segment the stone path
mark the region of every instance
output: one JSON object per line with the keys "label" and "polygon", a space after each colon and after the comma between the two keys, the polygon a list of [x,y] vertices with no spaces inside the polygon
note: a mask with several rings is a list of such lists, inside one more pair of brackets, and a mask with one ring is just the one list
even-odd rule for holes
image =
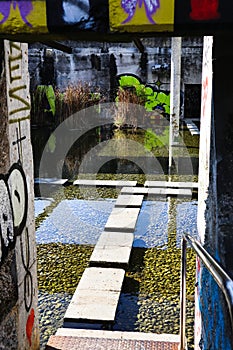
{"label": "stone path", "polygon": [[55,336],[51,336],[47,345],[46,350],[118,350],[178,350],[179,342],[179,336],[167,334],[160,334],[162,335],[144,333],[134,332],[116,332],[97,330],[83,330],[64,328],[58,330]]}
{"label": "stone path", "polygon": [[[192,119],[186,119],[184,120],[186,124],[186,125],[189,130],[192,136],[193,135],[200,135],[200,131],[194,122],[194,120]],[[198,119],[197,119],[197,120],[201,121]]]}
{"label": "stone path", "polygon": [[133,181],[115,180],[89,180],[82,179],[78,180],[73,181],[73,185],[86,186],[92,186],[115,187],[134,186],[136,186],[137,182],[138,181]]}
{"label": "stone path", "polygon": [[129,263],[130,255],[134,238],[133,233],[127,232],[110,232],[104,231],[101,235],[95,247],[90,259],[90,266],[108,266],[121,267],[125,268]]}
{"label": "stone path", "polygon": [[147,195],[149,190],[148,188],[142,187],[123,187],[121,191],[121,194],[124,195]]}
{"label": "stone path", "polygon": [[141,207],[144,196],[142,195],[126,195],[123,194],[119,195],[116,202],[115,207]]}
{"label": "stone path", "polygon": [[93,322],[104,324],[105,323],[114,323],[115,315],[121,290],[125,272],[123,269],[90,267],[85,270],[69,305],[64,317],[64,326],[70,323]]}
{"label": "stone path", "polygon": [[180,188],[182,189],[176,188],[149,188],[148,195],[154,195],[171,196],[189,197],[192,197],[192,190],[190,189],[186,189]]}
{"label": "stone path", "polygon": [[[159,187],[153,186],[147,187],[123,187],[121,191],[121,194],[128,195],[137,195],[141,194],[148,195],[172,196],[185,196],[189,197],[192,196],[192,188],[194,188],[195,187],[183,188],[172,188],[165,186],[166,187],[158,186]],[[162,184],[159,181],[160,185]]]}
{"label": "stone path", "polygon": [[64,179],[48,178],[35,178],[34,183],[37,184],[41,184],[58,185],[64,185],[67,181],[68,183],[68,179]]}
{"label": "stone path", "polygon": [[[104,230],[100,236],[90,259],[90,267],[85,270],[64,316],[64,328],[58,330],[55,336],[51,336],[46,348],[48,350],[56,349],[65,350],[77,349],[83,350],[104,349],[108,350],[141,349],[155,350],[157,349],[178,350],[179,336],[158,335],[148,335],[134,333],[102,331],[102,327],[108,327],[114,324],[115,316],[122,287],[125,273],[124,269],[128,265],[134,238],[134,232],[142,203],[145,194],[175,194],[192,195],[191,188],[157,188],[133,187],[122,182],[122,190],[109,217]],[[117,184],[119,187],[119,180]]]}
{"label": "stone path", "polygon": [[130,232],[134,232],[134,230],[136,226],[137,219],[140,211],[140,208],[118,208],[114,207],[105,226],[105,230],[108,231]]}
{"label": "stone path", "polygon": [[161,181],[146,181],[144,186],[146,187],[161,188],[177,188],[181,189],[190,188],[198,188],[198,183],[196,182],[179,182]]}

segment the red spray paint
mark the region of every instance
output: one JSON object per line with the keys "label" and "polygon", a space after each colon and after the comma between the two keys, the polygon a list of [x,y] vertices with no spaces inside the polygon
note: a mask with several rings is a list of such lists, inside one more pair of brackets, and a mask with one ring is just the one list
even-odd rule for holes
{"label": "red spray paint", "polygon": [[35,315],[34,309],[32,308],[27,320],[26,327],[26,332],[27,338],[29,342],[30,347],[31,345],[31,341],[32,331],[34,323]]}
{"label": "red spray paint", "polygon": [[194,20],[211,20],[216,19],[220,17],[220,13],[218,12],[219,0],[191,0],[191,9],[190,18]]}

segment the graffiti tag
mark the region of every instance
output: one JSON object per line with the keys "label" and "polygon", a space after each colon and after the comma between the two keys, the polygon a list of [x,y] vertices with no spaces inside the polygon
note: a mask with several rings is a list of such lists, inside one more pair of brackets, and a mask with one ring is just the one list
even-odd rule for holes
{"label": "graffiti tag", "polygon": [[28,195],[26,179],[24,171],[19,163],[14,163],[6,175],[0,175],[0,194],[1,198],[0,205],[0,264],[2,264],[11,249],[12,250],[15,246],[17,236],[21,235],[25,226],[27,217],[28,201]]}

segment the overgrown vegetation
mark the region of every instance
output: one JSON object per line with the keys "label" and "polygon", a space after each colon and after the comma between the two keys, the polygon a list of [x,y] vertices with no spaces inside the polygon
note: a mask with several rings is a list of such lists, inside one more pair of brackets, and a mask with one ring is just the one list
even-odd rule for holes
{"label": "overgrown vegetation", "polygon": [[105,96],[104,98],[99,89],[92,90],[88,84],[81,84],[81,83],[75,86],[69,85],[63,92],[56,87],[55,91],[51,85],[43,85],[37,86],[37,88],[31,95],[31,114],[32,124],[41,125],[49,125],[51,124],[56,126],[73,114],[81,110],[99,103],[105,101]]}
{"label": "overgrown vegetation", "polygon": [[147,111],[153,111],[156,107],[162,111],[167,114],[170,114],[170,94],[166,93],[162,91],[155,91],[150,87],[143,84],[136,78],[130,75],[121,76],[119,80],[119,87],[116,99],[117,102],[123,102],[136,103],[142,105],[144,105]]}

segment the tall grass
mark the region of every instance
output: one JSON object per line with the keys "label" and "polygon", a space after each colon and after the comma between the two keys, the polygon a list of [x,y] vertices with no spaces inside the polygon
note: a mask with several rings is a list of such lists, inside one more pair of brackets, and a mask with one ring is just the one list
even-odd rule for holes
{"label": "tall grass", "polygon": [[101,93],[99,89],[92,90],[88,84],[80,84],[74,86],[70,85],[63,91],[56,88],[54,92],[55,104],[55,114],[51,113],[51,109],[45,91],[37,88],[31,95],[32,106],[31,109],[31,116],[32,124],[41,125],[52,125],[56,126],[75,113],[90,106],[97,104],[104,101],[105,97]]}
{"label": "tall grass", "polygon": [[137,128],[138,122],[138,118],[137,107],[134,105],[140,105],[144,106],[145,102],[145,97],[143,96],[137,95],[136,91],[133,89],[124,89],[120,87],[118,88],[117,94],[116,101],[121,103],[116,105],[115,113],[114,118],[114,124],[119,128],[121,128],[127,126],[134,127],[132,128]]}

